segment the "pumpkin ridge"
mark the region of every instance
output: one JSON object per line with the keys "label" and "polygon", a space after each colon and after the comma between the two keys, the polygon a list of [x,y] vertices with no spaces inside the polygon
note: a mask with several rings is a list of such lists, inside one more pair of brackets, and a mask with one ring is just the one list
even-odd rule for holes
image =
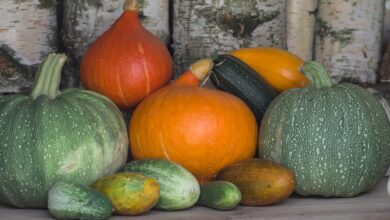
{"label": "pumpkin ridge", "polygon": [[[79,103],[77,104],[83,106],[84,115],[92,115],[95,117],[89,117],[88,122],[94,124],[92,125],[97,126],[100,124],[109,124],[117,126],[112,129],[108,129],[104,132],[108,132],[107,134],[99,132],[95,134],[95,138],[100,144],[102,151],[102,155],[109,155],[104,151],[107,150],[107,146],[110,146],[114,144],[109,141],[110,137],[114,137],[119,141],[115,144],[121,143],[122,139],[127,140],[127,132],[120,133],[116,132],[119,130],[126,131],[126,125],[123,123],[114,124],[112,118],[123,118],[122,114],[115,110],[110,108],[101,102],[98,102],[99,105],[102,105],[101,108],[93,108],[92,106],[98,104],[93,100],[100,97],[93,96],[86,100],[86,96],[89,96],[94,93],[88,94],[89,93],[83,94],[78,93],[74,96],[68,97],[73,100]],[[107,169],[107,163],[108,164],[121,165],[119,164],[115,164],[119,161],[124,161],[126,160],[128,148],[125,147],[123,152],[118,152],[118,145],[115,150],[115,155],[122,155],[123,158],[116,159],[114,158],[110,161],[106,161],[107,158],[104,158],[103,162],[101,163],[101,167]],[[114,172],[114,170],[107,170],[102,169],[103,172],[101,176]],[[78,106],[71,102],[69,102],[73,105]],[[83,97],[79,97],[78,95],[83,95]],[[108,168],[112,169],[112,166]],[[119,137],[123,136],[123,138]]]}

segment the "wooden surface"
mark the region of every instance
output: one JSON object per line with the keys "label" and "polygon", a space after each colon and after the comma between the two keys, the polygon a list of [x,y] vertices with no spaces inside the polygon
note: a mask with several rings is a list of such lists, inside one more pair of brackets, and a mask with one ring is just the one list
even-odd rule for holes
{"label": "wooden surface", "polygon": [[[120,220],[124,219],[141,220],[155,219],[162,220],[168,219],[173,220],[177,219],[198,220],[213,220],[224,219],[228,220],[239,219],[277,219],[281,220],[310,219],[323,220],[321,219],[366,220],[390,220],[390,197],[387,192],[387,184],[388,178],[384,178],[372,191],[354,198],[334,198],[330,199],[315,197],[310,197],[306,198],[297,196],[292,197],[280,204],[267,207],[248,207],[240,206],[233,211],[217,211],[201,207],[194,207],[185,211],[173,212],[153,211],[143,216],[129,217],[114,216],[109,220]],[[44,210],[23,210],[8,207],[0,204],[0,220],[7,220],[32,219],[52,219],[48,211]]]}

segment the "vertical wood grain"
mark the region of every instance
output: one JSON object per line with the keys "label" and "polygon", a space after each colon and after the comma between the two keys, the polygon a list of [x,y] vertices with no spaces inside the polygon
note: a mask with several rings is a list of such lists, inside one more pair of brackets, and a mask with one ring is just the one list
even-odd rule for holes
{"label": "vertical wood grain", "polygon": [[0,93],[16,93],[30,86],[34,75],[38,65],[46,56],[48,53],[57,51],[57,34],[56,11],[55,1],[45,1],[33,0],[29,1],[23,0],[12,0],[8,1],[0,1],[0,13],[1,17],[0,22]]}
{"label": "vertical wood grain", "polygon": [[286,7],[286,1],[282,0],[249,0],[245,1],[237,0],[173,0],[173,44],[175,63],[175,74],[182,73],[192,62],[205,57],[210,57],[235,49],[243,47],[271,46],[285,48],[286,46],[286,15],[285,11]]}
{"label": "vertical wood grain", "polygon": [[333,80],[337,82],[344,81],[360,83],[375,83],[377,79],[377,73],[379,64],[381,57],[382,33],[384,14],[384,0],[367,1],[363,0],[335,1],[329,0],[319,0],[318,11],[316,22],[315,45],[315,59],[325,64],[332,76]]}

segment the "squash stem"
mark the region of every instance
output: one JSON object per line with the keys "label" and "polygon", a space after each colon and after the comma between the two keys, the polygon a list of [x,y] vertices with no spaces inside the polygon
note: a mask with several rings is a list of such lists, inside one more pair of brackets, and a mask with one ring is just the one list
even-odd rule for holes
{"label": "squash stem", "polygon": [[125,0],[123,7],[123,10],[126,11],[134,11],[138,12],[139,8],[138,5],[137,0]]}
{"label": "squash stem", "polygon": [[332,85],[331,79],[325,67],[320,63],[316,61],[308,61],[310,62],[305,62],[303,66],[301,68],[301,72],[311,81],[310,86],[321,87],[331,87]]}
{"label": "squash stem", "polygon": [[31,92],[30,95],[31,98],[35,99],[42,95],[48,96],[50,99],[54,99],[58,95],[60,94],[59,88],[61,77],[61,72],[62,68],[66,61],[66,55],[62,54],[51,53],[45,60],[43,64],[39,68],[36,77],[35,83]]}

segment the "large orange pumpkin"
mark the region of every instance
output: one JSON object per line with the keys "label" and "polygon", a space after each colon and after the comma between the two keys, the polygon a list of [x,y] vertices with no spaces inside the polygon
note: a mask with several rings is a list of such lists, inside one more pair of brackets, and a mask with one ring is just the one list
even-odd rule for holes
{"label": "large orange pumpkin", "polygon": [[173,65],[171,57],[166,47],[162,41],[144,28],[138,19],[137,0],[126,0],[124,6],[124,12],[113,25],[90,46],[82,60],[81,67],[81,81],[84,87],[88,89],[93,90],[105,95],[114,101],[119,107],[124,108],[131,107],[135,105],[149,94],[168,83],[172,79]]}
{"label": "large orange pumpkin", "polygon": [[209,60],[202,60],[190,66],[190,70],[186,72],[171,84],[157,91],[146,98],[138,105],[133,114],[130,123],[129,130],[132,156],[136,159],[158,159],[165,158],[182,165],[194,174],[201,183],[209,181],[224,167],[238,161],[253,157],[255,152],[258,129],[255,117],[249,108],[237,97],[221,91],[199,87],[199,82],[211,68],[213,62]]}

